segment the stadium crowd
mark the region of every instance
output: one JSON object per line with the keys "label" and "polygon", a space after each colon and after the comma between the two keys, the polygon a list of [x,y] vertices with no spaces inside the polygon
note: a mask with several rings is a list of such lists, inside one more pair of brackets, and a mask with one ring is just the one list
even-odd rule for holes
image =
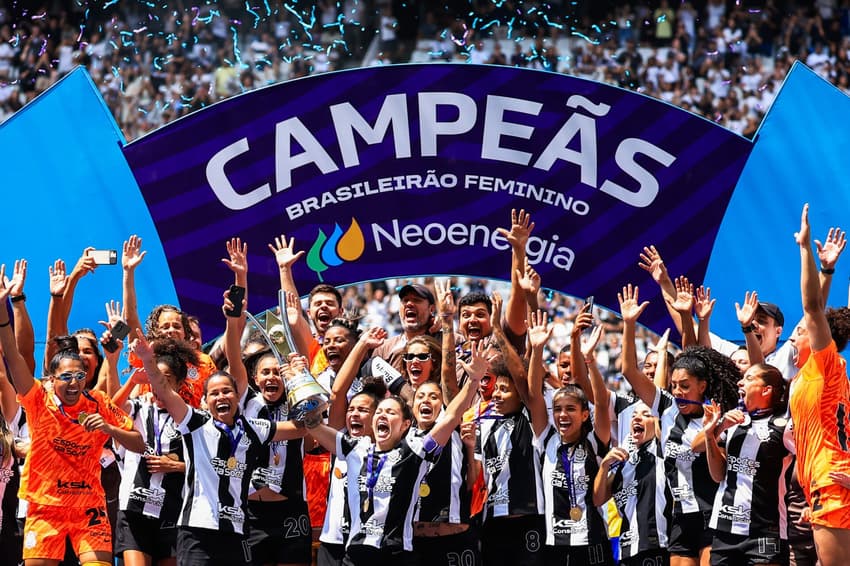
{"label": "stadium crowd", "polygon": [[[850,471],[846,445],[848,379],[839,355],[850,335],[848,309],[823,310],[831,276],[847,240],[837,228],[813,248],[805,209],[797,235],[804,320],[786,322],[780,308],[748,294],[738,312],[744,338],[726,342],[708,332],[713,301],[703,288],[667,274],[659,251],[648,246],[639,261],[660,285],[685,348],[682,352],[636,325],[644,307],[637,290],[624,281],[619,315],[587,307],[579,300],[540,291],[541,280],[523,258],[532,220],[520,210],[503,230],[511,245],[510,284],[464,278],[399,280],[312,289],[305,310],[293,301],[286,312],[299,353],[280,359],[247,324],[238,292],[224,294],[225,336],[204,348],[190,314],[165,304],[148,313],[136,313],[133,276],[145,256],[135,236],[124,243],[122,303],[107,306],[105,333],[66,328],[75,286],[94,266],[85,252],[71,271],[60,260],[51,268],[50,295],[51,306],[45,363],[34,358],[35,331],[26,313],[26,261],[6,266],[0,276],[0,339],[5,363],[0,378],[0,484],[5,488],[0,526],[0,565],[26,560],[106,565],[117,555],[127,564],[310,564],[564,564],[647,564],[815,564],[847,564]],[[601,2],[597,3],[478,1],[443,3],[328,1],[284,5],[172,1],[162,8],[124,0],[97,8],[76,2],[5,2],[0,13],[0,120],[7,119],[78,64],[86,66],[128,140],[214,102],[268,84],[351,66],[433,60],[515,65],[568,73],[634,89],[703,115],[743,135],[753,136],[794,59],[800,59],[840,89],[850,89],[850,2]],[[307,369],[331,394],[331,405],[298,417],[286,390]],[[296,296],[290,269],[302,254],[282,237],[269,245],[280,269],[281,287]],[[225,248],[236,288],[248,289],[247,244],[233,238]],[[120,355],[136,370],[123,385],[117,376]],[[788,399],[792,418],[806,436],[791,444]],[[841,415],[824,429],[821,414]]]}

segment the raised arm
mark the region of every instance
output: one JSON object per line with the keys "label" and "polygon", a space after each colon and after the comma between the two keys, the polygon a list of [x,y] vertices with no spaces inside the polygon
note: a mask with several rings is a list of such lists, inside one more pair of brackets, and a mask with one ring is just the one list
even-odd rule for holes
{"label": "raised arm", "polygon": [[16,392],[6,372],[5,365],[2,361],[4,354],[2,347],[0,347],[0,408],[3,417],[8,424],[15,418],[19,405]]}
{"label": "raised arm", "polygon": [[[507,339],[501,326],[499,323],[501,315],[502,305],[502,300],[501,296],[498,292],[494,292],[491,297],[492,303],[492,308],[491,319],[493,336],[502,355],[505,364],[517,389],[519,397],[524,403],[528,403],[527,379],[526,370],[522,360],[516,350]],[[520,333],[524,333],[525,329]]]}
{"label": "raised arm", "polygon": [[[679,276],[675,282],[676,296],[674,301],[670,301],[665,298],[672,316],[676,325],[680,330],[682,337],[682,348],[697,344],[697,340],[692,313],[694,302],[693,286],[685,276]],[[679,321],[674,320],[678,317]]]}
{"label": "raised arm", "polygon": [[655,372],[652,381],[659,389],[664,390],[668,389],[669,383],[668,350],[670,329],[668,327],[661,336],[658,341],[651,350],[656,352],[656,363]]}
{"label": "raised arm", "polygon": [[719,405],[713,399],[710,405],[704,406],[704,420],[703,431],[705,439],[705,446],[708,466],[710,474],[713,480],[718,483],[724,479],[726,466],[726,452],[718,445],[718,438],[721,432],[718,425],[721,423],[722,411]]}
{"label": "raised arm", "polygon": [[756,291],[751,292],[745,292],[744,304],[735,303],[736,313],[739,322],[745,337],[747,352],[749,360],[751,365],[764,362],[764,355],[758,340],[753,332],[755,328],[753,322],[758,310],[758,295]]}
{"label": "raised arm", "polygon": [[525,332],[527,311],[525,294],[519,283],[519,275],[524,269],[526,257],[526,247],[531,233],[535,225],[531,220],[530,215],[523,210],[511,209],[511,230],[498,229],[499,233],[503,235],[509,242],[512,250],[511,281],[511,290],[505,314],[505,320],[514,335],[520,336]]}
{"label": "raised arm", "polygon": [[807,202],[802,210],[800,231],[795,234],[795,238],[800,250],[801,268],[800,282],[802,303],[804,314],[804,322],[808,331],[811,348],[813,352],[825,349],[832,339],[830,328],[824,310],[824,303],[819,281],[818,271],[814,259],[811,243],[810,227],[808,216],[809,206]]}
{"label": "raised arm", "polygon": [[460,392],[446,408],[442,416],[433,427],[429,433],[431,437],[438,445],[443,446],[447,443],[454,429],[460,424],[463,413],[471,404],[479,388],[480,380],[490,365],[485,358],[483,348],[479,340],[471,345],[471,357],[468,363],[461,361],[462,367],[469,377]]}
{"label": "raised arm", "polygon": [[717,300],[712,298],[710,288],[700,284],[696,291],[694,310],[698,320],[697,341],[698,344],[709,348],[711,347],[710,328],[710,319]]}
{"label": "raised arm", "polygon": [[[602,325],[596,325],[586,340],[582,340],[581,349],[581,353],[585,364],[588,369],[591,385],[594,379],[597,379],[604,383],[604,379],[599,368],[596,358],[596,351],[599,343],[604,333],[604,329]],[[605,387],[603,392],[604,396],[604,406],[608,406],[610,391]],[[594,405],[598,402],[593,401]]]}
{"label": "raised arm", "polygon": [[553,330],[549,327],[547,314],[543,311],[536,311],[531,313],[531,323],[528,330],[528,336],[531,347],[531,357],[529,362],[528,379],[528,401],[527,406],[530,412],[532,427],[535,437],[540,436],[544,431],[549,421],[543,390],[544,377],[546,373],[543,362],[543,350]]}
{"label": "raised arm", "polygon": [[[275,237],[275,242],[267,245],[274,255],[279,270],[280,288],[287,293],[299,297],[292,273],[292,266],[304,255],[305,251],[294,252],[294,238],[288,239],[283,234],[279,237]],[[294,324],[290,321],[293,337],[300,350],[302,344],[309,344],[312,337],[309,324],[299,308],[299,320]]]}
{"label": "raised arm", "polygon": [[[649,301],[638,302],[639,288],[628,283],[618,295],[621,316],[624,322],[622,353],[622,371],[624,376],[630,384],[636,395],[645,403],[651,407],[654,401],[656,393],[656,387],[652,380],[646,377],[638,368],[635,342],[636,326],[637,320],[648,305]],[[659,352],[659,356],[666,355]]]}
{"label": "raised arm", "polygon": [[[653,244],[644,248],[640,256],[639,267],[648,272],[661,289],[665,305],[674,322],[678,324],[679,320],[674,310],[669,305],[675,300],[676,294],[676,289],[673,281],[669,275],[665,264],[660,254]],[[681,329],[677,325],[677,329],[681,334]]]}
{"label": "raised arm", "polygon": [[154,357],[154,353],[149,343],[140,328],[136,328],[136,338],[130,345],[130,351],[135,353],[142,362],[154,394],[163,402],[164,406],[176,423],[183,422],[190,408],[176,391],[172,389],[165,377],[159,370]]}
{"label": "raised arm", "polygon": [[444,400],[449,403],[457,396],[460,390],[457,377],[455,340],[454,333],[454,318],[456,307],[451,290],[451,283],[449,279],[435,281],[435,289],[437,293],[437,315],[441,330],[441,386]]}
{"label": "raised arm", "polygon": [[53,341],[53,337],[62,335],[67,333],[67,328],[63,331],[60,323],[64,309],[63,303],[65,290],[67,289],[69,279],[66,273],[66,266],[63,260],[57,259],[52,266],[49,266],[49,289],[51,298],[48,309],[47,322],[47,331],[43,364],[44,368],[47,368],[51,359],[56,352],[57,347]]}
{"label": "raised arm", "polygon": [[592,391],[592,399],[595,409],[593,412],[593,422],[594,432],[598,438],[607,446],[610,441],[611,427],[611,417],[608,409],[609,393],[602,376],[597,366],[590,371],[590,384]]}
{"label": "raised arm", "polygon": [[143,260],[147,252],[141,251],[142,239],[135,235],[131,235],[128,240],[123,243],[122,254],[122,298],[124,305],[124,317],[131,329],[143,328],[142,322],[139,316],[135,283],[135,271],[138,266]]}
{"label": "raised arm", "polygon": [[228,365],[228,371],[236,383],[237,387],[237,395],[240,400],[249,386],[249,379],[242,355],[241,346],[241,337],[245,324],[245,312],[243,308],[238,317],[227,316],[227,311],[233,312],[234,306],[228,296],[228,291],[224,291],[222,311],[225,317],[226,322],[224,338],[224,350]]}
{"label": "raised arm", "polygon": [[524,294],[527,307],[530,313],[538,310],[539,306],[538,293],[541,286],[541,277],[531,265],[526,257],[524,261],[524,267],[521,273],[517,272],[518,283]]}
{"label": "raised arm", "polygon": [[[34,378],[23,356],[19,353],[6,306],[6,302],[10,293],[10,289],[5,283],[6,279],[5,275],[6,267],[4,263],[0,268],[0,344],[5,355],[15,389],[21,396],[25,396],[30,390],[34,384]],[[7,418],[11,417],[3,415]]]}
{"label": "raised arm", "polygon": [[597,474],[594,479],[593,492],[593,503],[597,506],[601,506],[612,497],[612,487],[615,475],[610,473],[611,467],[615,464],[625,462],[629,456],[627,450],[621,447],[613,447],[602,460]]}
{"label": "raised arm", "polygon": [[576,385],[583,390],[588,399],[592,398],[592,390],[589,379],[588,372],[588,367],[581,349],[581,338],[582,334],[586,329],[591,327],[593,322],[593,316],[588,305],[584,306],[577,316],[574,322],[570,337],[571,341],[570,351],[571,367],[571,376]]}
{"label": "raised arm", "polygon": [[383,344],[388,333],[381,327],[372,327],[361,335],[357,342],[349,353],[336,375],[331,389],[331,402],[328,414],[328,425],[335,430],[341,430],[345,425],[345,419],[348,406],[347,394],[358,372],[361,365],[371,351]]}
{"label": "raised arm", "polygon": [[26,296],[24,291],[27,269],[27,263],[25,259],[15,261],[12,279],[5,283],[10,289],[10,297],[15,325],[14,332],[19,353],[23,356],[30,368],[31,373],[35,371],[35,361],[34,357],[35,343],[33,325],[26,307]]}
{"label": "raised arm", "polygon": [[88,246],[78,260],[69,276],[67,286],[65,290],[62,302],[63,309],[59,322],[61,325],[61,334],[69,334],[67,324],[70,315],[70,311],[73,303],[73,299],[77,283],[86,275],[95,271],[97,264],[94,259],[89,253],[95,249]]}

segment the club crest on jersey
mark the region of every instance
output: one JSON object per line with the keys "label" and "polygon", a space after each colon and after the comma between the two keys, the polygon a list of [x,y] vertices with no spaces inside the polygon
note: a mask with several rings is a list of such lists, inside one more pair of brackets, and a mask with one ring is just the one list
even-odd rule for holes
{"label": "club crest on jersey", "polygon": [[575,450],[572,459],[576,462],[584,462],[587,458],[587,453],[583,446],[579,445]]}
{"label": "club crest on jersey", "polygon": [[761,422],[754,425],[754,430],[756,434],[760,441],[764,442],[770,439],[771,432],[767,422]]}

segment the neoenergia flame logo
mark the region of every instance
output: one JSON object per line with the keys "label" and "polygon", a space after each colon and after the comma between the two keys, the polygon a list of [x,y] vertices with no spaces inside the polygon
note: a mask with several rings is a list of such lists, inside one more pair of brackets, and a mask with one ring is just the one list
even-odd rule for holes
{"label": "neoenergia flame logo", "polygon": [[320,227],[316,240],[307,254],[307,266],[316,273],[320,282],[324,282],[321,273],[331,267],[339,266],[343,263],[356,260],[363,254],[365,247],[364,236],[356,219],[352,218],[349,228],[344,233],[337,222],[329,238]]}

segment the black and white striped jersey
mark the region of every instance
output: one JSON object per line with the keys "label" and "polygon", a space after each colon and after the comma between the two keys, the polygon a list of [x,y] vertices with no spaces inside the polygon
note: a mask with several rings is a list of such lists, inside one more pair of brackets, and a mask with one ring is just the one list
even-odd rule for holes
{"label": "black and white striped jersey", "polygon": [[640,400],[632,393],[625,394],[610,392],[609,397],[609,414],[611,421],[611,442],[612,446],[620,446],[625,445],[631,433],[631,421],[636,405]]}
{"label": "black and white striped jersey", "polygon": [[229,433],[207,412],[191,408],[177,428],[183,436],[186,469],[184,495],[184,503],[178,526],[203,528],[230,533],[245,534],[244,527],[249,482],[252,472],[268,449],[268,444],[277,430],[277,423],[262,419],[247,418],[238,414]]}
{"label": "black and white striped jersey", "polygon": [[783,442],[788,421],[787,417],[769,415],[754,419],[746,414],[744,423],[732,426],[722,434],[717,443],[726,448],[726,467],[725,476],[717,491],[711,516],[710,527],[716,530],[737,535],[770,536],[779,537],[780,514],[779,509],[785,486],[784,475],[791,463],[788,449]]}
{"label": "black and white striped jersey", "polygon": [[591,432],[574,444],[564,444],[557,429],[550,424],[535,441],[535,447],[542,472],[542,487],[544,495],[544,511],[546,522],[546,546],[585,546],[608,541],[607,527],[601,511],[593,505],[593,484],[602,458],[607,452],[607,447]]}
{"label": "black and white striped jersey", "polygon": [[703,417],[689,417],[680,413],[675,398],[667,392],[656,387],[656,395],[652,408],[653,414],[660,416],[661,439],[667,480],[674,500],[673,515],[711,511],[718,484],[710,476],[705,452],[694,452],[691,448],[693,441],[702,430],[703,424]]}
{"label": "black and white striped jersey", "polygon": [[484,518],[517,515],[538,515],[544,513],[540,463],[534,452],[534,436],[529,417],[525,408],[520,412],[495,419],[483,419],[479,424],[479,446],[477,450],[477,458],[483,458],[483,473],[488,492],[484,510]]}
{"label": "black and white striped jersey", "polygon": [[[420,496],[419,507],[414,520],[431,522],[468,523],[470,516],[471,493],[466,484],[467,472],[467,461],[463,444],[458,430],[455,430],[436,461],[431,467],[423,479],[419,489]],[[426,432],[411,427],[409,434],[421,437],[425,436]]]}
{"label": "black and white striped jersey", "polygon": [[656,438],[639,447],[628,445],[629,459],[615,473],[612,485],[612,496],[622,520],[620,535],[620,547],[623,559],[630,558],[644,551],[668,547],[668,520],[672,512],[672,496],[666,480],[663,457],[660,445]]}
{"label": "black and white striped jersey", "polygon": [[405,436],[396,447],[386,452],[380,452],[369,437],[352,438],[340,431],[337,435],[336,457],[347,460],[348,474],[347,495],[351,518],[351,530],[348,545],[364,545],[392,551],[412,551],[413,521],[419,498],[420,484],[431,463],[437,459],[441,448],[427,434],[423,437]]}
{"label": "black and white striped jersey", "polygon": [[[303,470],[303,438],[270,442],[264,454],[260,457],[259,464],[253,471],[249,488],[249,495],[263,487],[268,487],[273,491],[285,496],[289,499],[305,500],[306,489]],[[245,417],[263,419],[275,422],[282,422],[288,420],[289,416],[288,402],[283,398],[281,404],[273,405],[267,404],[260,394],[249,387],[242,401],[242,409]]]}
{"label": "black and white striped jersey", "polygon": [[333,544],[345,544],[350,533],[351,517],[347,502],[347,479],[348,469],[346,459],[333,455],[332,459],[331,474],[329,486],[326,511],[322,529],[319,539],[322,543]]}
{"label": "black and white striped jersey", "polygon": [[[181,495],[185,476],[179,473],[151,473],[146,464],[144,455],[128,450],[125,454],[119,490],[119,508],[124,511],[155,518],[174,523],[179,515],[182,499]],[[159,408],[147,398],[134,398],[129,401],[130,407],[128,414],[133,420],[135,430],[140,432],[147,446],[145,454],[165,456],[183,461],[183,446],[182,437],[168,411]]]}

